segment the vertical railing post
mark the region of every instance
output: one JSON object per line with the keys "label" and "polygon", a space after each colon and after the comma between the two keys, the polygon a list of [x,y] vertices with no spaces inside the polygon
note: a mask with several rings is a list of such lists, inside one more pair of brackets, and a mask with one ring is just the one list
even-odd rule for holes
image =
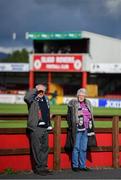
{"label": "vertical railing post", "polygon": [[60,170],[61,168],[61,116],[59,115],[55,117],[54,120],[54,166],[53,164],[54,170]]}
{"label": "vertical railing post", "polygon": [[113,147],[112,151],[113,149],[112,155],[113,167],[115,168],[119,168],[119,116],[115,116],[113,117],[112,126],[112,149]]}

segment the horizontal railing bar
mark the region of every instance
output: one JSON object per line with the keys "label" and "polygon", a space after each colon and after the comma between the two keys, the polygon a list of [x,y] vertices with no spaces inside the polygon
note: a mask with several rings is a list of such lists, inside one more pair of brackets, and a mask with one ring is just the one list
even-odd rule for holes
{"label": "horizontal railing bar", "polygon": [[[9,149],[0,149],[0,156],[7,155],[5,156],[10,155],[30,155],[30,149],[28,148],[19,148],[11,149],[13,148]],[[50,148],[50,152],[48,153],[53,153],[53,148]]]}
{"label": "horizontal railing bar", "polygon": [[0,128],[0,134],[26,134],[27,133],[27,129],[25,128]]}
{"label": "horizontal railing bar", "polygon": [[[14,149],[10,148],[12,149],[8,149],[4,148],[6,149],[0,149],[0,156],[15,155],[30,155],[30,149],[28,148],[12,148]],[[112,146],[99,146],[97,147],[93,147],[88,150],[88,151],[95,152],[112,152]],[[61,153],[65,153],[65,149],[63,148],[61,148]],[[50,148],[50,152],[48,153],[53,153],[53,148]],[[121,150],[121,145],[120,147],[120,152]]]}
{"label": "horizontal railing bar", "polygon": [[[10,113],[6,113],[8,114],[1,113],[0,116],[0,120],[27,120],[28,116],[28,114],[24,114],[18,113],[20,114]],[[95,122],[96,121],[112,121],[112,118],[117,115],[94,115]],[[56,116],[61,116],[61,120],[64,121],[66,120],[67,116],[67,114],[54,114],[51,119],[52,120],[54,120]],[[120,118],[121,121],[121,116],[119,116]]]}
{"label": "horizontal railing bar", "polygon": [[[27,128],[0,128],[0,134],[26,134],[27,132]],[[112,128],[95,128],[95,132],[98,133],[112,133]],[[61,132],[63,133],[67,133],[67,128],[61,128]],[[53,130],[52,130],[48,133],[52,133],[53,135]],[[121,128],[120,127],[119,132],[121,132]]]}

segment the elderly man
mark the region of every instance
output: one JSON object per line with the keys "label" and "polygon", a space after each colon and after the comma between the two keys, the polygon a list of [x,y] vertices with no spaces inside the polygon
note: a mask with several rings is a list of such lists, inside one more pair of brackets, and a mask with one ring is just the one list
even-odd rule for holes
{"label": "elderly man", "polygon": [[27,126],[30,131],[29,136],[30,134],[30,139],[32,152],[33,158],[35,162],[35,165],[34,172],[41,175],[45,175],[50,174],[50,172],[47,168],[48,152],[48,130],[52,129],[50,122],[50,110],[48,97],[45,94],[46,88],[44,85],[40,84],[36,86],[35,89],[31,90],[25,94],[24,100],[27,104],[28,106],[28,110],[29,114],[28,117]]}

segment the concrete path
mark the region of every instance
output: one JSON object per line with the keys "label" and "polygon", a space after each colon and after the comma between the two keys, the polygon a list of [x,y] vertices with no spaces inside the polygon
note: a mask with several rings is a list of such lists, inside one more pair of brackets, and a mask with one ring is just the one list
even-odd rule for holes
{"label": "concrete path", "polygon": [[71,170],[62,170],[57,172],[53,172],[53,175],[49,175],[43,176],[37,175],[32,172],[23,172],[11,175],[3,174],[0,175],[0,179],[121,179],[121,168],[117,169],[91,169],[91,171],[86,172],[82,171],[84,172],[74,172]]}

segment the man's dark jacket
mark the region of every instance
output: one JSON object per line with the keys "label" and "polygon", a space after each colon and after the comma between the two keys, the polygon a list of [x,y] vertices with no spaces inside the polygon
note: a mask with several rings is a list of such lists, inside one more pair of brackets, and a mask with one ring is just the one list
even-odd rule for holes
{"label": "man's dark jacket", "polygon": [[[37,128],[39,119],[38,110],[39,112],[39,105],[37,100],[35,100],[35,98],[37,95],[37,90],[35,89],[28,91],[25,96],[24,99],[24,101],[27,103],[28,107],[28,112],[29,110],[28,115],[27,127],[32,130],[35,130]],[[49,105],[49,100],[47,96],[45,96],[46,102],[47,102],[48,108],[50,108]]]}

